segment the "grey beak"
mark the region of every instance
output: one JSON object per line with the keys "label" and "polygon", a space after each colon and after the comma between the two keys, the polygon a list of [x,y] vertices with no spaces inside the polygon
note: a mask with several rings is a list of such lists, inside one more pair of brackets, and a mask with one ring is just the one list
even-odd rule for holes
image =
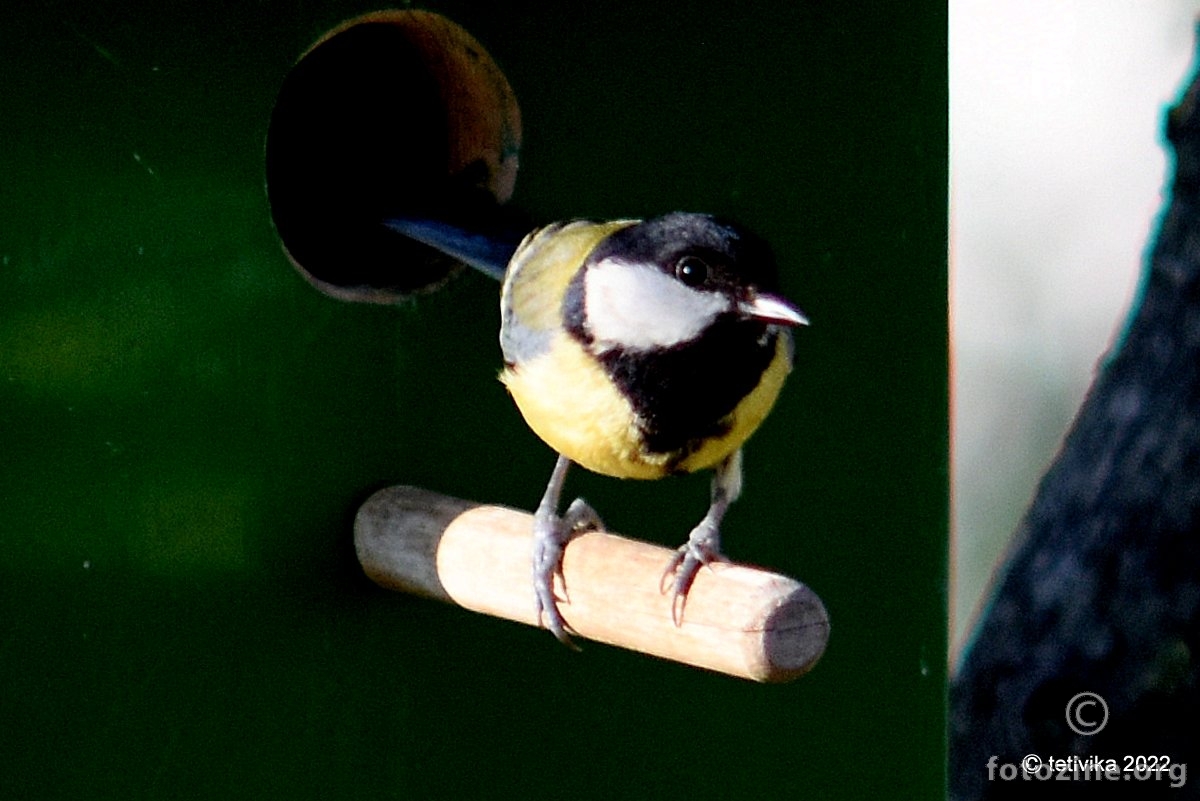
{"label": "grey beak", "polygon": [[781,297],[768,294],[760,294],[751,300],[740,303],[740,311],[747,317],[771,324],[792,327],[810,324],[808,318],[791,302]]}

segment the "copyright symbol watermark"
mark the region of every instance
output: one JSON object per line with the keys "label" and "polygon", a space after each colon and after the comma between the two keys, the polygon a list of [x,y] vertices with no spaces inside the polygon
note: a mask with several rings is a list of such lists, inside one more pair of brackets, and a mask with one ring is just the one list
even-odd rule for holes
{"label": "copyright symbol watermark", "polygon": [[1021,766],[1024,772],[1029,775],[1033,775],[1038,773],[1042,766],[1042,760],[1037,754],[1027,754],[1021,761]]}
{"label": "copyright symbol watermark", "polygon": [[1109,712],[1106,702],[1100,695],[1092,692],[1080,692],[1071,698],[1066,705],[1065,715],[1067,724],[1071,730],[1080,735],[1087,736],[1095,735],[1103,729],[1107,723]]}

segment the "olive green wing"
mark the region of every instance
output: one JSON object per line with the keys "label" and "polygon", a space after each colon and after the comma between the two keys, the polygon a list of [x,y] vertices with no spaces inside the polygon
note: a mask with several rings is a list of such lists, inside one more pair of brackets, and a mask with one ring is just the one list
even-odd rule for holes
{"label": "olive green wing", "polygon": [[524,239],[513,256],[507,270],[501,296],[502,319],[500,341],[506,364],[515,365],[533,358],[548,349],[551,337],[563,326],[562,306],[569,285],[589,254],[600,241],[616,230],[634,224],[637,220],[621,220],[603,223],[580,221],[554,224],[534,231]]}

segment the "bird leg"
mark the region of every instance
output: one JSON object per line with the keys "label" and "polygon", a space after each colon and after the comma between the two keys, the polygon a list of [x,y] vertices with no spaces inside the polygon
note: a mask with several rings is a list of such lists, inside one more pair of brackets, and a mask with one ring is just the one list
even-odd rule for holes
{"label": "bird leg", "polygon": [[714,561],[727,561],[720,551],[720,524],[727,510],[740,494],[742,486],[742,454],[740,448],[717,466],[712,480],[710,505],[704,517],[691,531],[687,542],[678,548],[663,574],[660,589],[666,593],[670,581],[672,619],[677,627],[681,624],[688,593],[700,569]]}
{"label": "bird leg", "polygon": [[545,625],[559,641],[571,647],[576,648],[569,635],[567,625],[558,608],[554,587],[555,576],[559,581],[565,598],[569,601],[563,573],[563,554],[567,543],[577,533],[589,530],[603,530],[603,523],[595,511],[581,498],[576,498],[561,518],[557,513],[567,471],[571,463],[567,456],[559,455],[547,487],[534,515],[532,569],[537,619],[540,623],[545,615]]}

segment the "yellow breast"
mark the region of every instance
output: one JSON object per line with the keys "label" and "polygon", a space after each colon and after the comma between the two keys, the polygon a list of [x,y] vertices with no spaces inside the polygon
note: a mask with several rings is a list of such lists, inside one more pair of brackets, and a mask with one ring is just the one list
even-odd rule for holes
{"label": "yellow breast", "polygon": [[[504,370],[501,376],[528,425],[550,447],[591,471],[620,478],[655,479],[673,472],[691,472],[715,466],[743,444],[766,417],[779,394],[791,365],[785,336],[779,336],[775,356],[757,387],[739,403],[727,420],[725,434],[701,442],[689,453],[647,453],[633,407],[590,354],[564,332],[556,333],[551,347],[538,357]],[[718,372],[712,380],[721,380]]]}

